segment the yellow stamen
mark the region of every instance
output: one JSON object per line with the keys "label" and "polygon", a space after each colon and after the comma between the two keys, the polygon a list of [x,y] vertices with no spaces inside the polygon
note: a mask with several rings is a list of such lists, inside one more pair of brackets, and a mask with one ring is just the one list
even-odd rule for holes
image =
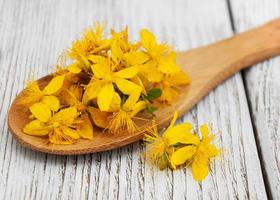
{"label": "yellow stamen", "polygon": [[113,114],[108,127],[107,129],[112,133],[117,135],[123,132],[124,131],[128,131],[126,132],[131,133],[137,130],[137,129],[136,125],[131,116],[130,113],[127,112],[121,109],[117,112],[116,112]]}
{"label": "yellow stamen", "polygon": [[150,161],[161,168],[159,169],[164,169],[167,165],[169,157],[169,154],[172,149],[172,147],[168,147],[168,146],[167,142],[165,138],[160,136],[155,121],[153,121],[152,124],[151,128],[150,128],[146,131],[148,132],[145,136],[144,140],[150,144],[147,145],[146,156],[149,161]]}

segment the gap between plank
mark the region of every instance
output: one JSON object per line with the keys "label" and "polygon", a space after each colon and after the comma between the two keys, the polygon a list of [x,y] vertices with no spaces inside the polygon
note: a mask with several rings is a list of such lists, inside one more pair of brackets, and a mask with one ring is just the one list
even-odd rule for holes
{"label": "gap between plank", "polygon": [[264,166],[263,157],[261,150],[261,146],[258,144],[260,144],[259,140],[258,133],[256,126],[253,121],[253,112],[252,105],[250,102],[248,91],[249,89],[247,84],[245,80],[245,71],[241,71],[241,75],[243,84],[245,89],[245,93],[247,101],[250,117],[253,130],[254,135],[257,148],[257,152],[260,160],[261,161],[260,163],[262,172],[262,176],[263,176],[266,193],[268,197],[268,199],[272,199],[272,194],[268,179],[268,176]]}

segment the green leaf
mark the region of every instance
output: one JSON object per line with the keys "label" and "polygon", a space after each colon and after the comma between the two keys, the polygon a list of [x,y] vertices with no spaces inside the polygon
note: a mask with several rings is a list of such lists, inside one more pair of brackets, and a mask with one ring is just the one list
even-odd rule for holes
{"label": "green leaf", "polygon": [[152,106],[148,106],[147,108],[147,112],[153,114],[157,109],[157,107]]}
{"label": "green leaf", "polygon": [[158,98],[162,95],[162,92],[160,88],[152,88],[152,89],[148,91],[146,96],[145,97],[144,95],[145,99],[152,101],[150,100],[154,100]]}

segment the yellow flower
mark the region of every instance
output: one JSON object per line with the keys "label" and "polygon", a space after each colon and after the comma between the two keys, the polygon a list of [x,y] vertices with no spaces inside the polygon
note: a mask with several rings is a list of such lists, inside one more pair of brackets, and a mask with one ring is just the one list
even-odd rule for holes
{"label": "yellow flower", "polygon": [[100,117],[102,121],[103,120],[105,116],[103,115],[106,114],[100,111],[99,112],[93,107],[85,105],[81,100],[82,98],[82,90],[81,86],[73,85],[67,89],[63,90],[62,91],[60,95],[61,102],[65,104],[63,105],[70,106],[74,106],[80,113],[80,117],[79,119],[84,123],[81,123],[83,126],[79,128],[84,130],[85,131],[81,131],[82,137],[88,139],[92,139],[94,130],[92,124],[91,125],[90,115],[92,118],[94,123],[98,126],[104,128],[100,122]]}
{"label": "yellow flower", "polygon": [[93,54],[97,54],[101,55],[104,54],[103,50],[107,50],[110,46],[110,40],[106,39],[103,38],[103,34],[104,30],[103,26],[98,23],[97,23],[94,28],[90,28],[86,30],[83,34],[83,36],[80,40],[74,41],[71,48],[69,51],[69,57],[75,60],[75,62],[68,67],[69,71],[73,72],[74,73],[82,70],[82,69],[86,71],[87,72],[90,68],[90,63],[88,60],[88,56]]}
{"label": "yellow flower", "polygon": [[216,146],[212,144],[211,143],[215,136],[213,134],[209,134],[209,130],[207,125],[204,125],[200,127],[200,128],[202,135],[202,140],[198,146],[198,148],[191,165],[192,165],[192,173],[195,180],[200,181],[204,179],[208,174],[209,168],[210,158],[217,156],[220,152],[220,150],[216,148]]}
{"label": "yellow flower", "polygon": [[220,151],[215,145],[211,144],[212,140],[214,139],[214,135],[213,134],[209,134],[209,130],[207,125],[203,125],[199,127],[202,134],[202,140],[198,143],[180,148],[173,153],[171,157],[171,164],[173,168],[176,168],[176,166],[181,165],[187,162],[188,161],[192,168],[192,174],[194,179],[198,181],[201,181],[208,175],[209,169],[210,158],[214,157],[218,155]]}
{"label": "yellow flower", "polygon": [[76,119],[80,115],[75,107],[65,108],[54,114],[53,115],[51,111],[48,106],[42,103],[36,103],[30,107],[30,110],[35,119],[26,125],[23,129],[24,133],[31,135],[42,136],[49,136],[49,141],[54,144],[71,144],[73,143],[82,136],[83,137],[84,132],[88,131],[87,127],[81,125],[82,121]]}
{"label": "yellow flower", "polygon": [[48,135],[51,142],[55,144],[71,144],[75,140],[79,138],[79,135],[75,129],[72,129],[75,127],[74,120],[79,115],[75,107],[72,107],[64,109],[52,116],[52,111],[44,104],[40,103],[36,103],[30,107],[30,110],[35,119],[26,125],[22,130],[27,134],[32,135],[43,136]]}
{"label": "yellow flower", "polygon": [[155,36],[147,29],[144,29],[140,30],[140,35],[141,43],[143,47],[146,51],[149,56],[154,60],[158,62],[165,56],[169,54],[171,51],[170,47],[168,45],[164,44],[158,44]]}
{"label": "yellow flower", "polygon": [[116,41],[113,41],[111,46],[112,52],[112,59],[116,64],[117,62],[117,69],[119,69],[136,66],[141,67],[143,67],[145,62],[148,61],[149,58],[147,54],[141,51],[133,50],[132,50],[125,52],[121,47],[121,46],[120,42]]}
{"label": "yellow flower", "polygon": [[111,36],[112,34],[111,43],[111,49],[113,52],[113,45],[116,43],[114,42],[118,43],[119,47],[122,51],[124,53],[131,51],[133,51],[137,50],[141,46],[139,42],[133,43],[128,40],[128,27],[126,26],[123,31],[117,32],[113,29],[111,29]]}
{"label": "yellow flower", "polygon": [[159,98],[158,100],[165,103],[170,104],[171,104],[176,97],[177,97],[178,93],[179,86],[180,86],[192,83],[191,82],[191,81],[187,74],[181,71],[171,75],[164,75],[161,81],[160,82],[155,84],[155,87],[157,87],[161,89],[162,90],[162,94]]}
{"label": "yellow flower", "polygon": [[95,63],[91,67],[94,74],[92,79],[90,83],[86,87],[86,89],[83,98],[83,102],[87,103],[90,100],[97,98],[97,103],[101,111],[109,111],[113,98],[114,98],[115,90],[114,86],[116,86],[122,93],[126,95],[130,95],[134,91],[141,91],[141,87],[136,84],[128,79],[132,78],[136,75],[138,71],[138,67],[132,67],[126,68],[116,72],[114,71],[115,67],[113,63],[109,60],[98,56],[90,57]]}
{"label": "yellow flower", "polygon": [[149,57],[150,58],[148,62],[143,66],[142,71],[142,72],[147,79],[151,82],[159,82],[163,78],[163,74],[173,74],[180,71],[179,67],[176,63],[176,54],[168,45],[164,44],[158,44],[156,40],[156,38],[151,32],[146,29],[142,29],[140,32],[141,42],[142,45],[145,50],[145,52]]}
{"label": "yellow flower", "polygon": [[138,102],[141,90],[135,90],[127,99],[123,105],[121,105],[121,100],[118,94],[116,92],[115,95],[116,95],[114,99],[110,108],[113,113],[113,115],[111,116],[109,124],[107,128],[110,132],[114,134],[118,134],[124,131],[127,131],[128,133],[132,133],[137,130],[136,123],[132,120],[134,119],[136,114],[146,108],[147,104],[146,102],[141,100],[139,101]]}
{"label": "yellow flower", "polygon": [[120,64],[123,67],[139,66],[146,62],[149,58],[149,57],[145,52],[141,51],[139,51],[140,46],[139,42],[134,44],[128,41],[128,31],[127,26],[123,31],[119,32],[115,32],[114,30],[111,30],[112,37],[111,42],[111,52],[112,60],[116,63]]}
{"label": "yellow flower", "polygon": [[178,117],[178,113],[176,111],[172,120],[169,126],[164,132],[162,136],[160,136],[155,126],[155,124],[152,129],[147,132],[149,133],[145,135],[145,139],[144,140],[150,143],[147,147],[147,156],[151,161],[157,165],[162,169],[169,165],[170,160],[170,156],[173,154],[176,145],[189,145],[198,144],[199,140],[197,136],[192,133],[192,125],[189,123],[184,123],[176,125],[175,124],[176,121]]}
{"label": "yellow flower", "polygon": [[55,76],[48,84],[43,90],[40,89],[38,83],[34,81],[27,85],[27,87],[23,90],[22,95],[19,97],[18,104],[28,108],[31,106],[35,103],[41,102],[48,106],[52,111],[56,111],[59,109],[60,105],[59,99],[55,96],[60,90],[63,86],[64,78],[64,76]]}

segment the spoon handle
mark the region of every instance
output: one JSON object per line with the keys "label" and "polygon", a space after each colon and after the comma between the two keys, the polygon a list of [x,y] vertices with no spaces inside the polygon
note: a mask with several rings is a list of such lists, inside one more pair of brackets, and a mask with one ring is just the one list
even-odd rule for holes
{"label": "spoon handle", "polygon": [[280,54],[280,18],[279,18],[261,26],[236,35],[232,37],[207,46],[197,48],[187,51],[178,53],[178,62],[188,74],[196,79],[205,79],[200,84],[205,84],[206,79],[209,84],[208,87],[208,92],[228,77],[239,71],[256,63]]}
{"label": "spoon handle", "polygon": [[231,64],[228,69],[235,72],[250,66],[266,59],[268,59],[277,55],[280,54],[280,18],[272,21],[264,25],[239,34],[229,39],[224,41],[226,46],[225,50],[230,54],[231,60]]}

